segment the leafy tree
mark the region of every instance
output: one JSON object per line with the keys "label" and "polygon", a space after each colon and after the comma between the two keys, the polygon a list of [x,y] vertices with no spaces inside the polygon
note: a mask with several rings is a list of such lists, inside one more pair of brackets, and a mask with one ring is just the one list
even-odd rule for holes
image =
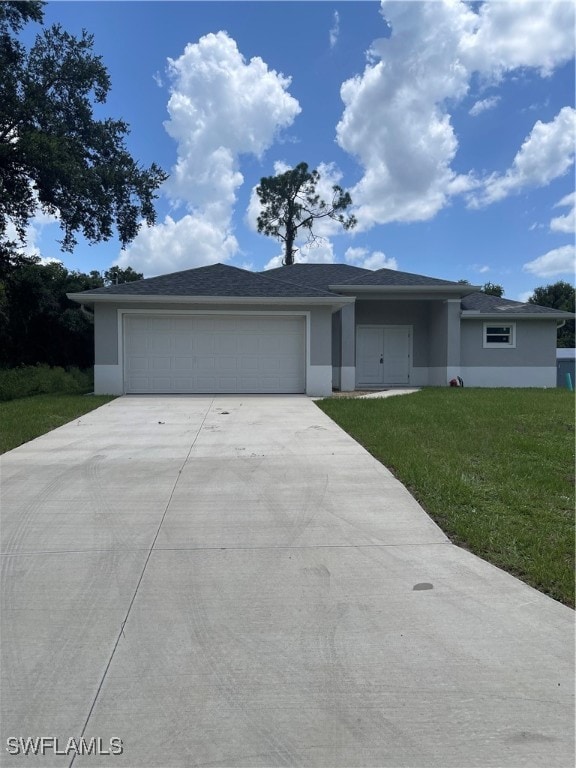
{"label": "leafy tree", "polygon": [[2,327],[2,344],[0,348],[0,365],[11,366],[41,363],[52,365],[87,367],[93,365],[93,317],[65,297],[67,292],[75,292],[103,286],[103,281],[98,273],[88,275],[78,272],[71,272],[59,262],[41,264],[37,258],[29,257],[5,271],[0,281],[0,323]]}
{"label": "leafy tree", "polygon": [[316,170],[309,171],[306,163],[302,162],[293,169],[279,175],[262,178],[256,190],[263,208],[257,220],[258,232],[274,237],[284,243],[284,251],[283,264],[293,265],[296,249],[294,245],[300,230],[308,230],[309,241],[315,240],[312,230],[315,221],[326,217],[339,222],[347,231],[355,226],[356,220],[353,215],[346,216],[344,212],[352,203],[350,194],[337,185],[332,186],[333,197],[330,202],[324,201],[316,191],[316,186],[320,179],[320,173]]}
{"label": "leafy tree", "polygon": [[20,240],[24,242],[26,226],[38,209],[57,215],[63,232],[62,249],[71,251],[80,232],[91,244],[110,239],[116,229],[123,246],[133,240],[143,219],[150,225],[154,223],[156,191],[167,176],[155,163],[148,169],[140,167],[127,151],[124,140],[130,129],[124,121],[111,119],[97,120],[93,114],[93,105],[105,103],[110,87],[109,75],[99,56],[93,53],[93,37],[84,30],[78,39],[56,25],[41,31],[28,51],[16,36],[27,21],[43,22],[43,2],[31,0],[27,2],[0,2],[0,249],[5,254],[14,250],[14,243],[8,242],[7,229],[9,221],[15,225]]}
{"label": "leafy tree", "polygon": [[504,289],[501,285],[492,283],[493,282],[487,282],[482,286],[481,291],[489,295],[492,295],[501,298],[504,294]]}
{"label": "leafy tree", "polygon": [[[489,295],[493,295],[501,298],[504,294],[504,288],[500,285],[489,282],[486,282],[479,290]],[[470,282],[466,279],[457,280],[458,284],[466,285],[470,285]]]}
{"label": "leafy tree", "polygon": [[[574,286],[567,282],[562,281],[542,287],[537,287],[527,301],[530,303],[553,308],[574,313],[576,302],[576,292]],[[568,348],[573,348],[575,345],[575,320],[568,320],[562,328],[558,328],[557,347]]]}
{"label": "leafy tree", "polygon": [[104,285],[116,285],[135,281],[143,279],[144,275],[132,269],[129,265],[125,270],[116,265],[114,265],[104,272]]}

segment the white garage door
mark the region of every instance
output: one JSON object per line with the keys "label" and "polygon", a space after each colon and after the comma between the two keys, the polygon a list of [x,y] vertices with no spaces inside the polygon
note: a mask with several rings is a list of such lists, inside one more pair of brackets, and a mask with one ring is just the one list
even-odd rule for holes
{"label": "white garage door", "polygon": [[125,314],[124,319],[124,372],[125,392],[130,393],[300,393],[305,392],[305,321],[303,317],[272,316],[166,315]]}

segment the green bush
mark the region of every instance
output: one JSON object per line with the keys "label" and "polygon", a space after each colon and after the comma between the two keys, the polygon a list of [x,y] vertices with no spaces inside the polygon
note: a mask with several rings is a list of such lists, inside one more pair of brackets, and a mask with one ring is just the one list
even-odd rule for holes
{"label": "green bush", "polygon": [[93,388],[93,374],[91,370],[84,371],[76,368],[51,367],[47,365],[38,365],[34,366],[25,366],[9,369],[0,369],[0,401],[6,401],[39,394],[52,393],[58,393],[79,394],[91,392]]}

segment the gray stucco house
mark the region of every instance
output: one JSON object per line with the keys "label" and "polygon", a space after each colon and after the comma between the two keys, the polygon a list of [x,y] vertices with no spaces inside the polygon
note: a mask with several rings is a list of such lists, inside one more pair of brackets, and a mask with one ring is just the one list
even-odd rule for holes
{"label": "gray stucco house", "polygon": [[446,386],[452,377],[461,376],[466,386],[556,387],[556,327],[573,314],[493,297],[478,291],[478,287],[387,269],[373,271],[344,264],[297,264],[257,273],[219,263],[135,282],[68,295],[71,299],[95,310],[95,393],[305,393],[316,396],[329,395],[334,387],[345,391],[393,386]]}

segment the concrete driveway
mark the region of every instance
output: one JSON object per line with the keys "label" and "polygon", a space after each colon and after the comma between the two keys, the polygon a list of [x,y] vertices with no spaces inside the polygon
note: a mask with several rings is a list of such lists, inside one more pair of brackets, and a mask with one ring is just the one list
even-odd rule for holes
{"label": "concrete driveway", "polygon": [[[570,610],[452,544],[392,475],[303,396],[123,397],[2,457],[2,766],[119,766],[164,768],[202,766],[380,766],[420,768],[574,766],[574,615]],[[56,738],[35,746],[46,755],[23,755],[20,738]],[[122,743],[123,754],[74,756],[84,748],[79,736],[94,752],[115,752]]]}

